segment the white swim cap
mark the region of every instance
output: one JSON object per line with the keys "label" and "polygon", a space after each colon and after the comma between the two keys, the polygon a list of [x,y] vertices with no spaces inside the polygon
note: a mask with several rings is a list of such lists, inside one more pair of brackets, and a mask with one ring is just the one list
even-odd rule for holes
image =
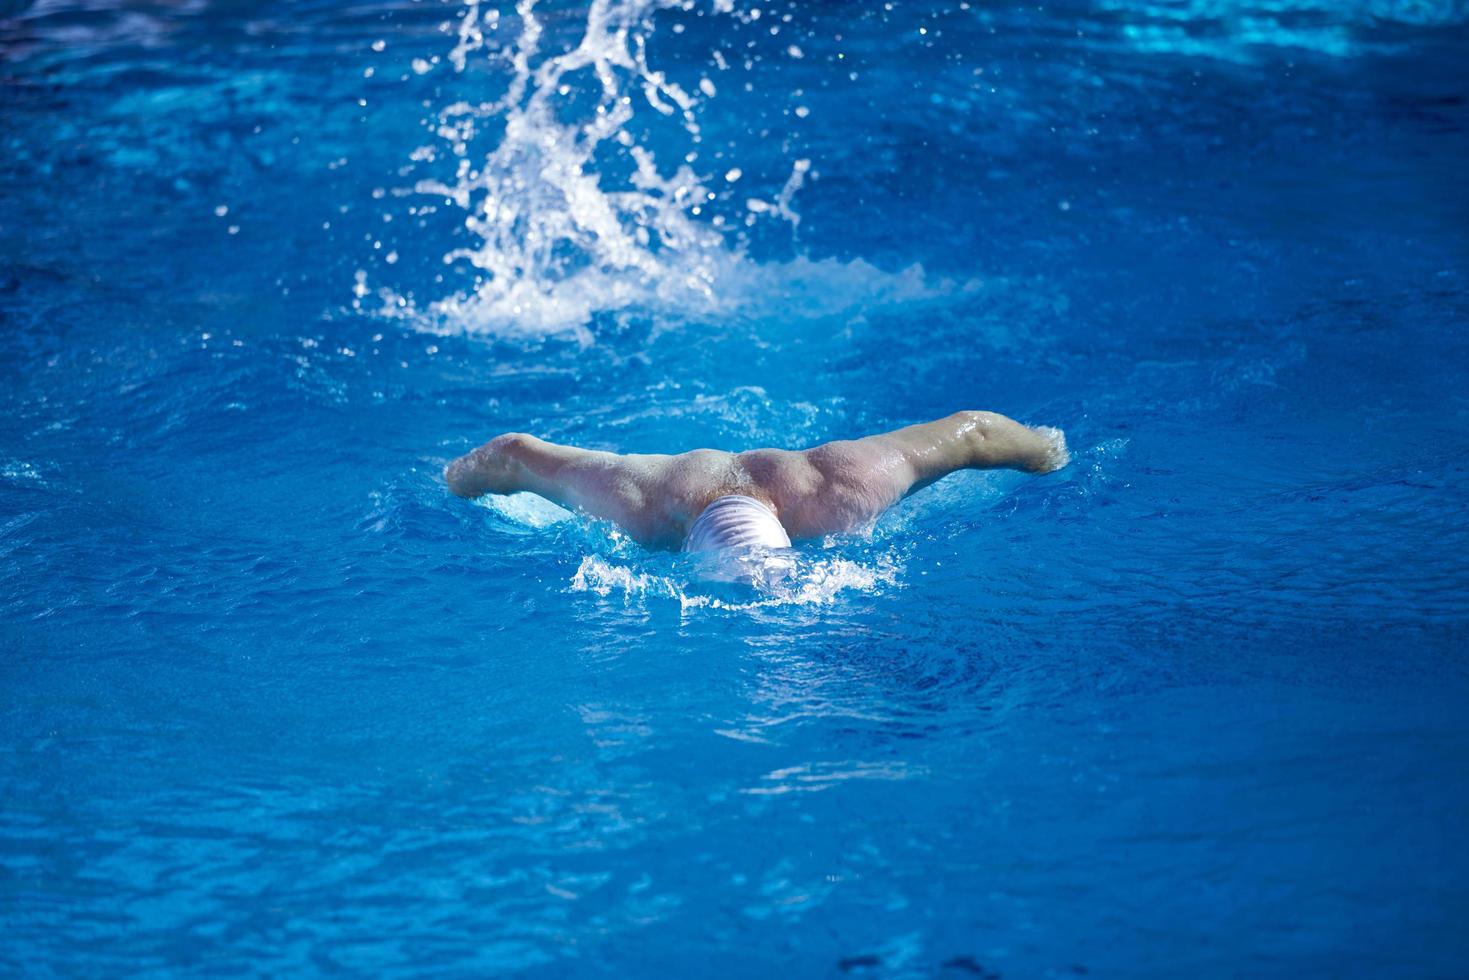
{"label": "white swim cap", "polygon": [[773,549],[791,547],[790,539],[777,517],[766,505],[750,497],[741,495],[726,495],[716,499],[706,506],[690,529],[683,548],[688,552],[702,552],[738,548],[760,547]]}

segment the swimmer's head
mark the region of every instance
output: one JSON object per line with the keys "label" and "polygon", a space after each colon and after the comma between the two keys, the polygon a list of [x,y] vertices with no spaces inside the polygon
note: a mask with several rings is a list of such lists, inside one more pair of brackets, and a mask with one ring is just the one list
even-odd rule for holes
{"label": "swimmer's head", "polygon": [[740,495],[726,495],[711,502],[698,517],[688,533],[684,546],[685,552],[698,553],[701,577],[712,580],[743,583],[760,587],[772,585],[790,576],[796,570],[792,556],[776,552],[792,547],[789,536],[773,512],[759,501]]}
{"label": "swimmer's head", "polygon": [[739,495],[728,495],[717,498],[705,507],[690,529],[683,548],[688,552],[719,551],[732,548],[790,548],[791,542],[785,530],[773,512],[764,504],[750,497]]}

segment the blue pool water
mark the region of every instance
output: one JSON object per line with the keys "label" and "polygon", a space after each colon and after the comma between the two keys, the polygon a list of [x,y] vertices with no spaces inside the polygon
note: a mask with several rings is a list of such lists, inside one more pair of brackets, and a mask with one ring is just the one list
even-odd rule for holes
{"label": "blue pool water", "polygon": [[[0,973],[36,975],[277,974],[635,976],[1462,976],[1469,967],[1469,583],[1465,483],[1469,457],[1469,7],[1455,0],[1064,0],[1054,3],[729,4],[545,3],[531,11],[404,0],[130,3],[9,0],[0,14]],[[473,505],[446,494],[444,462],[504,429],[631,452],[803,445],[936,417],[963,407],[1066,428],[1075,462],[1055,475],[959,474],[907,500],[868,533],[805,545],[796,583],[767,593],[701,584],[687,563],[527,497]]]}

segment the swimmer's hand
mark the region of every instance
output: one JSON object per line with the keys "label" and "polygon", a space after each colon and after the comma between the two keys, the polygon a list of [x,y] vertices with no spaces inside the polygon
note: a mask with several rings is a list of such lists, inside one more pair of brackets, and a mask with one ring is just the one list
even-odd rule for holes
{"label": "swimmer's hand", "polygon": [[491,493],[511,493],[524,489],[521,458],[530,443],[538,441],[522,433],[507,433],[496,437],[478,448],[452,461],[443,471],[444,480],[451,491],[461,497],[472,498]]}
{"label": "swimmer's hand", "polygon": [[1063,431],[1058,428],[1043,426],[1032,428],[1032,432],[1044,440],[1044,446],[1038,447],[1033,463],[1029,463],[1023,468],[1028,472],[1040,474],[1052,472],[1065,467],[1070,463],[1070,456]]}

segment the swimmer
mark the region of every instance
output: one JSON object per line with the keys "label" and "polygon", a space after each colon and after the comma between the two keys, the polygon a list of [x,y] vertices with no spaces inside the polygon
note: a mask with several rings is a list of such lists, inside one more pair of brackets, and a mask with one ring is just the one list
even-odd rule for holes
{"label": "swimmer", "polygon": [[450,491],[464,498],[529,491],[572,509],[615,522],[637,542],[651,549],[708,551],[740,546],[789,547],[792,542],[866,527],[895,502],[956,470],[1006,468],[1042,474],[1064,467],[1069,459],[1061,430],[1028,427],[997,413],[965,410],[943,419],[854,440],[835,441],[804,450],[757,449],[736,453],[702,448],[678,454],[621,454],[556,445],[523,433],[504,433],[449,464],[443,472]]}

